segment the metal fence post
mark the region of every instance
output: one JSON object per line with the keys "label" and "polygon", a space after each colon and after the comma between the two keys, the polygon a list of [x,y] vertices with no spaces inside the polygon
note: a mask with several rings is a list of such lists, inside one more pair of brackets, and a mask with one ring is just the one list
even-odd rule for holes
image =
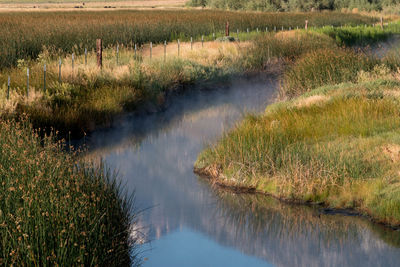
{"label": "metal fence post", "polygon": [[164,62],[166,62],[166,49],[167,43],[165,39],[164,44]]}
{"label": "metal fence post", "polygon": [[9,100],[10,94],[10,76],[8,76],[7,89],[7,100]]}
{"label": "metal fence post", "polygon": [[60,57],[59,59],[59,83],[63,82],[62,81],[61,76],[61,68],[62,62]]}
{"label": "metal fence post", "polygon": [[29,96],[29,75],[30,77],[29,72],[29,68],[27,68],[27,92],[26,90],[27,94],[27,99]]}
{"label": "metal fence post", "polygon": [[46,64],[44,64],[44,71],[43,82],[44,80],[43,89],[45,93],[46,91]]}

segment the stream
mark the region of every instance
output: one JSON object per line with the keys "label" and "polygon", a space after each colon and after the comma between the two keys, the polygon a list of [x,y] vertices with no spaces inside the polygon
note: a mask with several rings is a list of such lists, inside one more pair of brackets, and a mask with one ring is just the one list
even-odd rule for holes
{"label": "stream", "polygon": [[95,132],[85,141],[89,148],[88,157],[104,160],[108,167],[117,171],[125,190],[135,193],[135,207],[146,210],[140,214],[140,224],[149,242],[142,246],[143,266],[330,266],[400,266],[400,232],[369,222],[366,218],[327,213],[320,208],[284,204],[274,199],[259,195],[240,195],[214,188],[209,182],[193,173],[193,166],[198,155],[207,144],[216,142],[223,133],[233,127],[248,112],[262,112],[269,103],[273,102],[277,86],[275,79],[249,79],[236,80],[224,88],[209,90],[195,90],[176,97],[166,111],[144,116],[128,116],[109,129]]}

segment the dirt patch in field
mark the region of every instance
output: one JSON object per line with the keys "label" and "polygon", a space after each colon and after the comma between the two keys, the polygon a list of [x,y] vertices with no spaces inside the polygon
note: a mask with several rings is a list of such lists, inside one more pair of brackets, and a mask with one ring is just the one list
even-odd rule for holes
{"label": "dirt patch in field", "polygon": [[185,6],[186,0],[155,0],[121,1],[107,1],[103,2],[95,1],[82,1],[51,3],[44,1],[39,0],[30,2],[26,1],[14,2],[5,2],[0,0],[0,12],[25,11],[68,11],[66,10],[74,11],[78,10],[93,11],[106,10],[135,9],[178,8],[182,8]]}
{"label": "dirt patch in field", "polygon": [[320,105],[328,101],[330,98],[326,96],[322,95],[316,95],[305,98],[302,98],[297,101],[296,106],[299,107],[308,107],[314,105]]}

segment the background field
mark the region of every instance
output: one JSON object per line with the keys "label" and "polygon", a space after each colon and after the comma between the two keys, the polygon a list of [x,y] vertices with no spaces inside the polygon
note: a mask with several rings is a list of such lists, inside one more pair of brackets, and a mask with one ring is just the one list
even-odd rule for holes
{"label": "background field", "polygon": [[139,9],[146,8],[144,9],[163,8],[181,8],[185,6],[187,0],[143,0],[127,1],[115,0],[117,1],[109,0],[104,1],[94,0],[82,1],[64,0],[66,1],[58,0],[20,0],[14,1],[4,0],[0,0],[0,12],[21,11],[46,11],[69,10],[76,11],[77,9],[92,10],[96,10],[108,8],[117,9]]}
{"label": "background field", "polygon": [[199,39],[200,36],[223,32],[226,21],[230,22],[232,32],[238,29],[242,31],[259,29],[264,30],[267,26],[271,32],[275,26],[279,31],[282,27],[287,28],[304,27],[305,19],[309,20],[309,26],[335,25],[333,26],[363,24],[370,24],[377,21],[373,18],[356,14],[330,13],[262,13],[248,12],[244,13],[225,11],[197,10],[138,10],[134,11],[52,12],[13,12],[0,14],[0,46],[3,50],[0,54],[0,68],[16,66],[18,59],[36,59],[43,50],[44,46],[55,54],[69,53],[74,52],[78,54],[83,52],[84,48],[95,49],[95,42],[96,38],[102,38],[104,46],[113,46],[118,43],[127,45],[147,43],[151,42],[156,43],[180,39],[187,40],[191,37]]}

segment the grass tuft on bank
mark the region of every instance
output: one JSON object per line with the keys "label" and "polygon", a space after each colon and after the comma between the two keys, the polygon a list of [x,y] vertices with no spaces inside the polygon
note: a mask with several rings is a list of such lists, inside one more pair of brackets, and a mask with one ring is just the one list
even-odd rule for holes
{"label": "grass tuft on bank", "polygon": [[116,180],[104,167],[86,163],[78,159],[76,153],[64,153],[62,142],[55,142],[52,137],[41,138],[25,119],[18,122],[0,120],[0,196],[0,266],[73,266],[77,265],[92,266],[120,266],[137,265],[139,261],[136,248],[138,237],[134,236],[133,228],[135,219],[132,207],[133,201],[124,194]]}

